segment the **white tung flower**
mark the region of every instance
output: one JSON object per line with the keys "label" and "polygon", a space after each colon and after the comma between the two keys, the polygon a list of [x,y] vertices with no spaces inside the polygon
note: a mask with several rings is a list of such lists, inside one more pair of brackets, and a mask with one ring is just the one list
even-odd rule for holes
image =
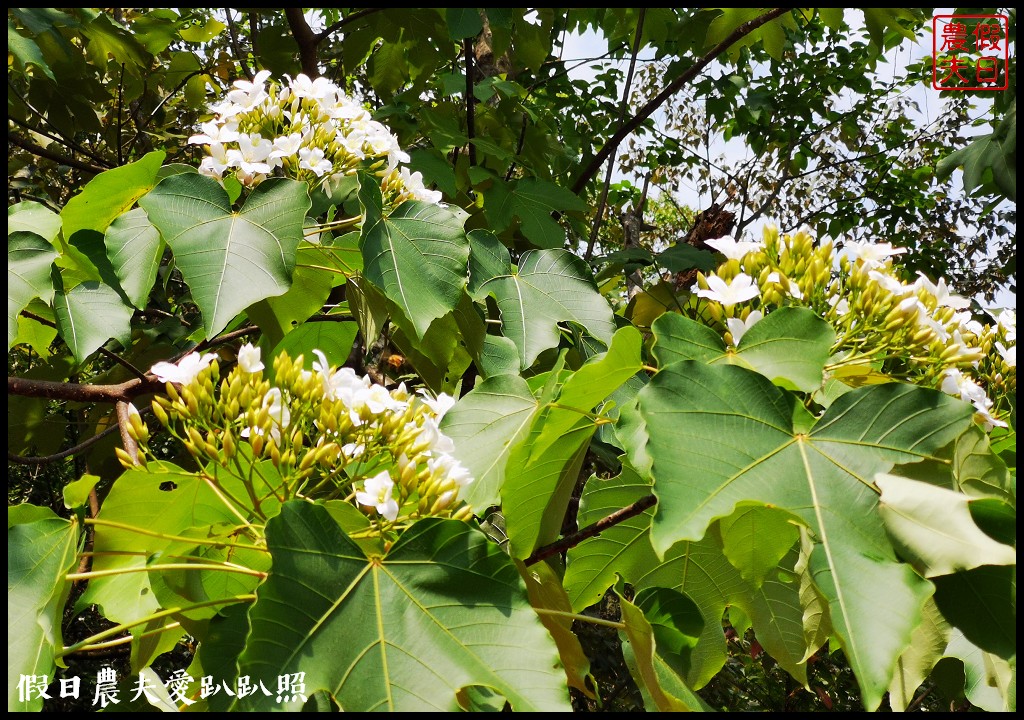
{"label": "white tung flower", "polygon": [[755,310],[750,312],[745,321],[738,318],[728,318],[726,321],[732,340],[734,346],[738,346],[742,338],[751,327],[763,318],[762,311]]}
{"label": "white tung flower", "polygon": [[378,513],[384,517],[390,522],[394,522],[398,518],[399,507],[392,495],[394,483],[387,471],[382,471],[377,475],[364,481],[364,490],[356,492],[356,501],[361,505],[375,507]]}
{"label": "white tung flower", "polygon": [[443,417],[456,403],[456,399],[448,394],[442,392],[435,398],[431,398],[426,390],[422,388],[417,391],[421,396],[421,401],[429,407],[434,413],[436,421],[440,422]]}
{"label": "white tung flower", "polygon": [[247,343],[240,348],[238,352],[238,365],[245,373],[255,373],[263,370],[265,366],[261,359],[261,350],[250,343]]}
{"label": "white tung flower", "polygon": [[883,264],[890,257],[907,252],[907,248],[895,248],[889,243],[881,243],[859,242],[850,241],[845,244],[844,251],[851,261],[861,260],[866,267],[877,267]]}
{"label": "white tung flower", "polygon": [[937,283],[933,283],[924,274],[919,271],[917,280],[914,285],[915,290],[923,288],[936,299],[938,305],[941,306],[951,307],[957,310],[963,310],[971,306],[971,300],[951,293],[944,278],[940,278]]}
{"label": "white tung flower", "polygon": [[200,372],[211,364],[215,356],[207,353],[202,354],[192,353],[183,358],[176,364],[165,362],[159,362],[151,367],[150,372],[161,382],[168,382],[186,385],[190,384]]}
{"label": "white tung flower", "polygon": [[741,261],[748,253],[757,251],[763,248],[763,243],[744,241],[737,241],[732,236],[727,235],[720,238],[706,241],[706,244],[727,257],[725,258]]}
{"label": "white tung flower", "polygon": [[1015,344],[1007,347],[1001,342],[996,342],[995,346],[998,352],[1007,366],[1014,369],[1016,365],[1015,360],[1016,356],[1015,351]]}
{"label": "white tung flower", "polygon": [[704,290],[695,285],[692,291],[698,296],[717,301],[727,308],[736,304],[759,296],[760,292],[752,278],[744,273],[740,273],[730,283],[715,275],[707,276],[707,283],[710,289]]}

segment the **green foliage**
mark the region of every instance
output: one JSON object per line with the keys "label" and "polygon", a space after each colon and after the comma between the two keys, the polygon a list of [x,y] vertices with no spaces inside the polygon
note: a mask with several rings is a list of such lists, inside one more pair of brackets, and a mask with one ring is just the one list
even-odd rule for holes
{"label": "green foliage", "polygon": [[[953,101],[932,133],[916,129],[900,93],[916,82],[912,68],[883,89],[874,73],[887,51],[922,34],[928,18],[917,9],[794,10],[767,21],[766,9],[72,9],[21,8],[9,10],[9,710],[55,709],[26,687],[90,668],[95,650],[123,649],[122,673],[152,680],[168,666],[191,675],[149,703],[167,710],[475,711],[841,709],[940,709],[936,696],[992,711],[1015,711],[1015,313],[985,313],[969,300],[1013,275],[1012,242],[998,240],[1004,209],[983,203],[1015,197],[1015,97],[999,98],[988,137],[939,136],[963,123],[967,105]],[[564,55],[567,32],[596,32],[614,64],[581,81]],[[729,139],[748,148],[748,161],[718,165],[701,148]],[[708,195],[717,210],[682,207],[668,189],[682,181]],[[270,693],[209,695],[209,681],[228,689],[248,677]],[[767,224],[760,241],[743,240],[752,221],[774,216],[794,233]],[[990,242],[1002,264],[966,277]],[[960,166],[969,198],[954,197],[948,176]],[[624,86],[634,52],[654,61]],[[629,178],[605,187],[603,159]],[[302,689],[275,694],[277,678],[301,679]],[[632,114],[650,101],[659,111],[641,121]]]}

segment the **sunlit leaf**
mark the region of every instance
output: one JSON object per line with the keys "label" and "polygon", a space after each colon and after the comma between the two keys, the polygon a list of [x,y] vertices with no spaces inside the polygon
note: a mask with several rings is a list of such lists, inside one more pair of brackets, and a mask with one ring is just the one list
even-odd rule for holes
{"label": "sunlit leaf", "polygon": [[298,245],[303,237],[303,220],[310,205],[306,183],[282,179],[267,180],[252,191],[241,210],[234,211],[223,187],[211,178],[196,174],[180,174],[166,178],[139,202],[174,253],[176,264],[192,292],[192,297],[202,312],[207,338],[213,338],[240,312],[257,301],[284,293],[290,287]]}
{"label": "sunlit leaf", "polygon": [[[490,686],[506,697],[516,711],[569,711],[564,672],[557,665],[557,649],[530,605],[519,574],[509,558],[483,534],[458,521],[423,520],[405,532],[385,556],[369,557],[342,532],[324,509],[301,501],[287,503],[267,527],[268,546],[273,555],[273,568],[249,613],[251,632],[239,662],[239,675],[270,677],[304,671],[307,691],[327,690],[346,711],[458,711],[458,689],[472,685]],[[260,693],[236,703],[243,709],[301,708],[301,700],[279,704]]]}

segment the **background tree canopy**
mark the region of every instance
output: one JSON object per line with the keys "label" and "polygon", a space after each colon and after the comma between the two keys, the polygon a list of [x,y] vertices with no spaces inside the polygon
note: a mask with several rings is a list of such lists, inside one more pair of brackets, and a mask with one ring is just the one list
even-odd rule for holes
{"label": "background tree canopy", "polygon": [[[9,604],[9,707],[68,709],[89,705],[101,666],[113,664],[126,701],[139,677],[180,678],[149,701],[203,709],[769,709],[1015,709],[1015,10],[971,12],[1009,15],[1009,90],[944,94],[930,89],[931,56],[894,64],[892,52],[929,36],[931,9],[412,8],[160,9],[9,9]],[[86,679],[81,704],[41,688],[76,673]],[[204,678],[237,691],[244,676],[265,680],[269,694],[211,694]],[[566,58],[566,47],[585,35],[601,48],[599,58]],[[303,672],[304,693],[275,684]],[[939,107],[922,123],[922,91]]]}

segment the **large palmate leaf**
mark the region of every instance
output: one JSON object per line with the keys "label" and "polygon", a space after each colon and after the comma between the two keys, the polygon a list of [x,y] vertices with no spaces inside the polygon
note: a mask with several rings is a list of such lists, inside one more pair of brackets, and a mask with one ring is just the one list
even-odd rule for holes
{"label": "large palmate leaf", "polygon": [[501,489],[502,504],[513,556],[524,559],[537,547],[558,538],[568,502],[578,479],[580,465],[590,440],[597,427],[597,418],[591,415],[596,406],[641,369],[641,336],[635,328],[625,327],[616,333],[607,352],[592,358],[564,381],[554,402],[545,403],[533,419],[529,434],[510,452],[504,485]]}
{"label": "large palmate leaf", "polygon": [[[794,429],[793,399],[762,376],[740,367],[683,361],[667,365],[638,395],[640,413],[645,418],[659,507],[650,536],[656,552],[665,553],[676,541],[701,538],[714,519],[730,514],[740,501],[760,502],[790,512],[809,527],[817,540],[809,562],[814,582],[829,602],[832,625],[840,637],[869,709],[876,707],[889,682],[894,664],[919,620],[923,600],[931,594],[931,585],[898,559],[885,534],[873,479],[877,473],[889,471],[895,463],[926,459],[970,426],[972,411],[961,402],[936,391],[900,384],[879,385],[852,391],[837,399],[809,432]],[[887,612],[882,616],[876,611],[879,593],[886,598]]]}
{"label": "large palmate leaf", "polygon": [[[267,539],[274,565],[249,613],[251,629],[245,650],[239,659],[239,674],[265,678],[304,671],[307,694],[325,689],[345,711],[458,711],[457,691],[472,684],[490,687],[505,696],[516,711],[569,711],[568,694],[554,643],[530,606],[523,583],[511,560],[481,533],[460,521],[423,520],[405,532],[385,556],[369,557],[342,531],[324,508],[297,501],[284,504],[281,514],[267,524]],[[261,693],[236,703],[244,710],[299,709],[301,700],[279,704]]]}
{"label": "large palmate leaf", "polygon": [[461,492],[466,502],[479,511],[499,502],[499,493],[505,477],[505,468],[509,453],[527,433],[539,403],[524,380],[519,375],[496,375],[479,383],[447,412],[441,422],[441,430],[455,442],[454,456],[472,473],[474,481]]}
{"label": "large palmate leaf", "polygon": [[424,336],[432,321],[452,311],[458,303],[467,282],[470,245],[463,229],[465,218],[440,205],[417,201],[405,202],[388,215],[384,216],[379,186],[376,180],[367,176],[361,176],[359,195],[365,214],[361,238],[364,266],[363,275],[397,305],[411,322],[416,334]]}
{"label": "large palmate leaf", "polygon": [[528,251],[520,260],[517,272],[494,278],[484,283],[479,292],[494,296],[500,312],[503,334],[514,342],[519,351],[521,368],[528,368],[542,351],[557,346],[559,338],[558,323],[568,321],[579,323],[595,337],[608,343],[615,328],[611,306],[594,286],[589,270],[581,259],[563,250]]}
{"label": "large palmate leaf", "polygon": [[[694,600],[705,623],[695,646],[688,653],[684,665],[677,670],[691,687],[702,687],[720,670],[727,656],[721,621],[727,605],[739,607],[750,617],[760,642],[783,667],[802,683],[806,683],[805,660],[818,646],[810,646],[802,631],[808,605],[792,575],[794,556],[783,561],[771,578],[764,579],[759,588],[746,581],[724,555],[717,525],[701,541],[677,543],[660,560],[651,545],[650,532],[653,509],[613,526],[569,551],[564,583],[576,612],[596,602],[619,576],[638,590],[658,587],[671,588]],[[652,492],[651,482],[641,477],[626,463],[620,476],[607,480],[589,479],[580,502],[579,524],[583,527],[635,502]],[[728,519],[743,523],[741,514]]]}
{"label": "large palmate leaf", "polygon": [[18,315],[32,300],[38,297],[47,302],[51,301],[54,291],[51,281],[50,268],[57,255],[52,246],[43,238],[33,232],[17,231],[8,235],[8,348],[13,344],[18,333]]}
{"label": "large palmate leaf", "polygon": [[135,208],[113,220],[104,232],[104,243],[109,261],[125,294],[136,308],[144,308],[157,276],[164,245],[159,232],[153,225],[142,208]]}
{"label": "large palmate leaf", "polygon": [[78,230],[88,229],[103,233],[114,219],[126,212],[142,197],[156,185],[161,164],[165,156],[164,151],[154,151],[139,160],[98,174],[76,195],[70,199],[61,212],[64,238],[70,240]]}
{"label": "large palmate leaf", "polygon": [[257,301],[286,292],[291,284],[297,248],[303,237],[303,220],[310,205],[306,183],[281,179],[266,180],[253,190],[240,210],[233,212],[228,194],[218,182],[203,175],[185,173],[164,178],[140,203],[171,249],[194,300],[202,312],[207,338],[215,336],[240,312]]}
{"label": "large palmate leaf", "polygon": [[19,699],[20,675],[52,675],[55,665],[55,653],[63,648],[61,628],[65,602],[71,587],[64,577],[77,564],[78,524],[56,516],[50,509],[26,505],[8,508],[8,711],[40,711],[43,698],[33,695],[23,701]]}
{"label": "large palmate leaf", "polygon": [[675,313],[665,313],[651,326],[656,338],[653,353],[661,367],[680,360],[695,360],[711,364],[729,363],[749,368],[788,388],[810,392],[821,386],[824,368],[835,340],[835,333],[829,324],[808,308],[786,307],[771,313],[755,324],[743,336],[737,348],[728,348],[719,334],[707,326]]}

